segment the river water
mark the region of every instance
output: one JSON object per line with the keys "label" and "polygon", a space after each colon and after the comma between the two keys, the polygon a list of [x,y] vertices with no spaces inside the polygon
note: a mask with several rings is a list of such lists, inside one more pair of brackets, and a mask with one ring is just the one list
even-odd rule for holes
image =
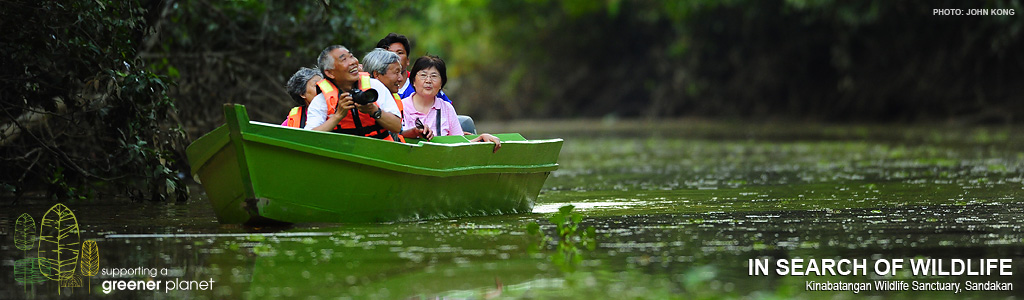
{"label": "river water", "polygon": [[[291,298],[413,299],[562,298],[704,298],[857,298],[875,296],[902,298],[1007,298],[1024,291],[1024,140],[1016,127],[962,128],[915,126],[867,126],[737,125],[710,123],[643,124],[602,122],[595,126],[564,123],[555,130],[549,125],[495,124],[494,129],[516,128],[529,138],[565,138],[559,169],[549,177],[532,214],[380,224],[300,224],[287,227],[257,228],[217,224],[200,186],[193,186],[193,201],[185,205],[91,202],[66,204],[77,216],[82,238],[98,242],[100,274],[85,278],[81,287],[60,289],[53,280],[25,286],[14,279],[15,261],[35,252],[15,249],[12,233],[18,215],[27,213],[40,220],[50,205],[3,205],[3,291],[0,298],[183,298],[209,299],[286,297]],[[581,227],[595,227],[595,249],[577,248],[583,259],[569,267],[553,260],[558,239],[545,243],[525,230],[528,223],[539,223],[543,234],[555,239],[558,230],[547,219],[561,207],[572,204],[582,217]],[[1004,259],[1012,275],[914,275],[910,263],[941,262],[947,271],[954,262],[970,263],[969,271],[981,270],[985,259]],[[797,274],[808,270],[808,262],[866,261],[866,275]],[[1013,291],[970,291],[967,282],[1011,283]],[[870,283],[871,289],[823,291],[817,283],[838,284]],[[878,291],[875,281],[903,282],[912,290]],[[802,260],[803,268],[779,275],[776,263]],[[116,286],[125,281],[161,282],[160,288]],[[752,274],[751,261],[768,263],[767,274]],[[918,287],[940,289],[959,284],[959,291],[919,291]],[[877,272],[880,266],[900,265],[904,268],[890,272]]]}

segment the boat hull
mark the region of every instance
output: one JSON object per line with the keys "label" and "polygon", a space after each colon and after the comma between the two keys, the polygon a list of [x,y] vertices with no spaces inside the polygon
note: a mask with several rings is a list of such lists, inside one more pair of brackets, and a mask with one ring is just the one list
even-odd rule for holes
{"label": "boat hull", "polygon": [[249,121],[243,106],[225,106],[227,124],[202,137],[189,147],[188,153],[194,176],[201,182],[220,222],[227,224],[283,222],[294,223],[319,222],[363,223],[478,216],[530,212],[546,178],[556,168],[562,140],[527,141],[516,135],[505,135],[502,150],[491,152],[492,143],[466,143],[455,137],[446,137],[448,142],[405,144],[355,136],[300,130]]}

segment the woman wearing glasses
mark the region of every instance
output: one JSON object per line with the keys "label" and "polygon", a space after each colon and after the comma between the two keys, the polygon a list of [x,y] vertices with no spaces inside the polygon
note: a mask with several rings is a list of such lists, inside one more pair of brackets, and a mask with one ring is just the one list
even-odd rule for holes
{"label": "woman wearing glasses", "polygon": [[[403,126],[403,136],[410,138],[423,138],[430,139],[436,136],[461,135],[465,134],[460,124],[454,107],[437,96],[439,92],[447,82],[446,68],[443,60],[436,56],[425,56],[416,60],[413,66],[410,79],[416,92],[402,100],[404,109]],[[484,133],[475,138],[470,142],[491,142],[495,144],[494,151],[498,150],[501,146],[500,140],[495,136]]]}

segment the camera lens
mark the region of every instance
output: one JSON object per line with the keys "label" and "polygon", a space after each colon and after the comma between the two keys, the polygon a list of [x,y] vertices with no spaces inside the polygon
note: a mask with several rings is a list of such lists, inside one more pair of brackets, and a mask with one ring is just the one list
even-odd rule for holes
{"label": "camera lens", "polygon": [[377,90],[371,89],[364,91],[358,89],[354,89],[349,93],[353,96],[353,101],[360,105],[364,105],[375,102],[378,96]]}

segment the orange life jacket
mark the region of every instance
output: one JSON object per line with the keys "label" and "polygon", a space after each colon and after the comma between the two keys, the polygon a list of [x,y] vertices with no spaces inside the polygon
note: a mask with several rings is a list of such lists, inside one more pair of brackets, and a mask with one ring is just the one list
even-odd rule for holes
{"label": "orange life jacket", "polygon": [[304,128],[306,121],[306,107],[293,107],[289,113],[286,121],[285,126],[289,127],[298,128]]}
{"label": "orange life jacket", "polygon": [[404,106],[398,93],[392,93],[392,95],[398,107],[399,111],[404,113]]}
{"label": "orange life jacket", "polygon": [[[392,93],[393,98],[396,103],[398,107],[399,112],[403,113],[404,115],[404,106],[401,100],[401,99],[397,93]],[[395,141],[396,137],[399,142],[405,143],[406,142],[404,136],[403,136],[399,133],[391,133],[391,139],[387,139],[387,138],[384,140],[390,140]]]}
{"label": "orange life jacket", "polygon": [[[378,124],[372,116],[358,111],[358,109],[354,109],[344,117],[332,131],[333,132],[371,137],[386,140],[395,141],[396,136],[399,142],[404,142],[404,136],[393,134]],[[336,88],[334,84],[327,79],[323,79],[316,84],[324,95],[328,109],[327,114],[329,115],[334,114],[339,98],[340,91]],[[363,72],[359,72],[360,77],[358,83],[358,87],[362,92],[371,89],[371,85],[369,73]],[[400,111],[402,106],[400,99],[397,101]],[[358,118],[353,118],[353,115],[358,115]],[[393,97],[397,99],[397,97],[393,92]]]}

